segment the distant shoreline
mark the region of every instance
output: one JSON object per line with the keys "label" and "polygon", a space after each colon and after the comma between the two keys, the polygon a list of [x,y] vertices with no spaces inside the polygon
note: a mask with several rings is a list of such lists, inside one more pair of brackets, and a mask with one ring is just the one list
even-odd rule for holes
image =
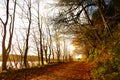
{"label": "distant shoreline", "polygon": [[[10,54],[9,57],[8,61],[20,61],[23,60],[23,57],[21,57],[21,55],[14,55],[14,54]],[[27,56],[28,61],[38,61],[38,57],[37,56],[29,55]],[[0,55],[0,61],[2,61],[2,55]],[[22,58],[22,59],[21,59]]]}

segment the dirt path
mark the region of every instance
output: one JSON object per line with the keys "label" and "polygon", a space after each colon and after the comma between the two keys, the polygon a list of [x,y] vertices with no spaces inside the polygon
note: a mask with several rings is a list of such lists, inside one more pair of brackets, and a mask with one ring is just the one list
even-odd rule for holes
{"label": "dirt path", "polygon": [[70,63],[65,63],[49,66],[43,67],[41,68],[31,69],[19,71],[13,72],[9,72],[11,73],[5,74],[8,76],[2,76],[0,80],[2,79],[3,80],[90,80],[90,71],[92,67],[90,64],[88,64],[77,62],[68,62]]}
{"label": "dirt path", "polygon": [[73,62],[65,64],[64,64],[54,67],[52,68],[54,69],[50,68],[52,69],[47,69],[47,72],[49,73],[45,73],[45,74],[35,78],[31,79],[32,80],[90,80],[90,68],[88,64],[82,64],[79,62]]}

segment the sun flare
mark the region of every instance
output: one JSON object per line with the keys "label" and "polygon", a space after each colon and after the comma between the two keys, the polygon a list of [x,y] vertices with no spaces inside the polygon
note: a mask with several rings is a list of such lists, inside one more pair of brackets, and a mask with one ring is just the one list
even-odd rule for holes
{"label": "sun flare", "polygon": [[80,55],[76,55],[76,59],[81,59],[82,58],[82,54],[78,54]]}
{"label": "sun flare", "polygon": [[73,52],[75,48],[72,44],[70,46],[69,44],[69,49],[72,53]]}

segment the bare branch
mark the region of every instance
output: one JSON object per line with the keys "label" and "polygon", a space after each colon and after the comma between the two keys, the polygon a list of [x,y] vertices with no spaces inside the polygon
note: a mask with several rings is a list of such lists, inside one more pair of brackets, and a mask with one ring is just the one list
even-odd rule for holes
{"label": "bare branch", "polygon": [[5,24],[1,18],[0,17],[0,21],[1,21],[3,25]]}

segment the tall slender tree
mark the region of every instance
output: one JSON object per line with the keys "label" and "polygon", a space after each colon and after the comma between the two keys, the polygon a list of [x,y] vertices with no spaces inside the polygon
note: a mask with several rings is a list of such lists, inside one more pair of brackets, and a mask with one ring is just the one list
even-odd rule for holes
{"label": "tall slender tree", "polygon": [[[4,32],[3,31],[2,45],[2,70],[7,70],[7,66],[6,66],[10,51],[11,51],[12,40],[13,36],[14,28],[15,17],[16,7],[16,1],[18,0],[15,0],[14,4],[13,15],[10,15],[9,12],[9,5],[10,1],[9,0],[5,1],[7,2],[6,5],[6,18],[5,22],[0,18],[1,23],[2,21]],[[7,28],[9,25],[9,35],[8,44],[6,41],[7,35],[7,31],[8,33]],[[9,23],[8,23],[10,19],[8,18],[11,17],[10,25]],[[7,47],[6,45],[7,43]]]}
{"label": "tall slender tree", "polygon": [[28,50],[29,46],[28,48],[29,43],[29,39],[31,26],[31,21],[32,23],[31,18],[31,0],[29,0],[28,3],[26,2],[27,3],[28,11],[28,19],[29,23],[28,24],[28,28],[26,36],[26,41],[25,45],[24,58],[24,66],[27,68],[28,67],[27,62],[27,58]]}
{"label": "tall slender tree", "polygon": [[38,27],[40,38],[40,52],[41,56],[40,54],[41,58],[40,56],[41,60],[41,64],[44,65],[43,50],[42,39],[42,18],[43,20],[42,15],[40,18],[40,12],[39,14],[40,10],[40,4],[38,0],[38,12],[37,13],[38,17],[37,15],[38,21]]}

